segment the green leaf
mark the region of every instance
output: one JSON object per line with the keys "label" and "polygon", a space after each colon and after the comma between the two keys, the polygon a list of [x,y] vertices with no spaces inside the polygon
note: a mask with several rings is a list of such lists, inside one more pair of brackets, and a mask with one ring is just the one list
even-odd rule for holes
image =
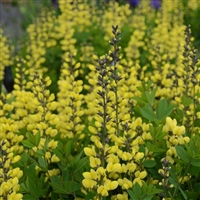
{"label": "green leaf", "polygon": [[39,157],[38,159],[39,167],[44,170],[46,171],[47,169],[47,164],[44,158],[43,157]]}
{"label": "green leaf", "polygon": [[35,183],[31,178],[27,177],[26,182],[26,186],[28,189],[31,195],[33,196],[37,199],[40,195],[39,193],[38,195],[38,189]]}
{"label": "green leaf", "polygon": [[137,197],[133,192],[132,190],[127,190],[129,195],[130,195],[131,199],[132,200],[136,200],[137,198]]}
{"label": "green leaf", "polygon": [[45,153],[46,153],[49,141],[48,138],[46,138],[43,149]]}
{"label": "green leaf", "polygon": [[173,184],[174,187],[177,188],[178,184],[172,177],[169,177],[169,181],[172,185]]}
{"label": "green leaf", "polygon": [[196,119],[194,122],[194,126],[196,127],[200,127],[200,119]]}
{"label": "green leaf", "polygon": [[32,143],[34,143],[34,135],[32,133],[28,132],[26,134],[28,140]]}
{"label": "green leaf", "polygon": [[191,163],[192,165],[196,167],[200,167],[200,159],[193,159]]}
{"label": "green leaf", "polygon": [[64,184],[65,187],[67,192],[70,194],[80,189],[81,189],[82,185],[79,183],[72,181],[65,181]]}
{"label": "green leaf", "polygon": [[36,136],[35,134],[35,145],[38,146],[41,138],[40,132],[37,132]]}
{"label": "green leaf", "polygon": [[157,87],[155,88],[151,91],[151,93],[147,91],[145,91],[145,94],[148,102],[151,106],[153,104],[155,96],[157,89]]}
{"label": "green leaf", "polygon": [[156,164],[155,160],[152,160],[148,159],[150,160],[146,160],[143,162],[143,166],[149,168],[151,168],[155,166]]}
{"label": "green leaf", "polygon": [[34,156],[38,158],[42,156],[44,156],[45,153],[44,153],[43,149],[40,149],[36,151],[34,155]]}
{"label": "green leaf", "polygon": [[27,192],[28,190],[28,189],[25,184],[26,183],[21,183],[20,186],[20,192],[23,193]]}
{"label": "green leaf", "polygon": [[142,191],[140,186],[136,181],[136,183],[133,188],[134,195],[135,194],[138,198],[142,193]]}
{"label": "green leaf", "polygon": [[156,153],[161,153],[167,151],[165,149],[161,148],[158,147],[154,145],[150,142],[148,142],[150,141],[146,142],[146,145],[149,151],[152,151]]}
{"label": "green leaf", "polygon": [[147,102],[141,98],[136,96],[137,97],[133,97],[133,99],[140,103],[147,104]]}
{"label": "green leaf", "polygon": [[28,140],[24,140],[22,141],[21,141],[24,146],[28,148],[32,149],[35,145]]}
{"label": "green leaf", "polygon": [[69,175],[69,170],[67,169],[65,170],[63,170],[63,181],[68,181],[70,176]]}
{"label": "green leaf", "polygon": [[149,195],[144,198],[142,199],[147,200],[151,200],[152,199],[154,195]]}
{"label": "green leaf", "polygon": [[67,189],[60,184],[54,183],[50,183],[50,184],[53,188],[54,192],[58,193],[59,194],[70,194],[65,190]]}
{"label": "green leaf", "polygon": [[24,194],[23,196],[23,200],[35,200],[37,199],[33,196],[29,194]]}
{"label": "green leaf", "polygon": [[185,150],[182,146],[175,146],[176,151],[178,155],[183,161],[188,163],[190,159],[189,156]]}
{"label": "green leaf", "polygon": [[150,106],[151,105],[148,105],[144,106],[144,107],[140,109],[142,114],[142,116],[151,121],[155,121],[156,117],[156,116],[153,110]]}
{"label": "green leaf", "polygon": [[160,100],[157,108],[156,109],[156,113],[159,120],[163,120],[165,118],[170,115],[174,108],[174,107],[173,105],[169,105],[169,107],[166,99],[161,99],[163,100]]}
{"label": "green leaf", "polygon": [[181,193],[185,200],[187,200],[187,196],[186,195],[180,186],[178,186],[179,189]]}
{"label": "green leaf", "polygon": [[181,100],[184,106],[188,106],[193,103],[193,99],[187,96],[183,95],[181,98]]}
{"label": "green leaf", "polygon": [[70,155],[71,153],[72,147],[73,149],[73,144],[75,143],[76,139],[77,138],[74,138],[69,141],[67,143],[64,147],[64,152],[66,156]]}
{"label": "green leaf", "polygon": [[173,166],[172,166],[169,172],[170,176],[169,178],[169,182],[173,184],[176,189],[179,184],[179,181],[177,175],[177,174]]}

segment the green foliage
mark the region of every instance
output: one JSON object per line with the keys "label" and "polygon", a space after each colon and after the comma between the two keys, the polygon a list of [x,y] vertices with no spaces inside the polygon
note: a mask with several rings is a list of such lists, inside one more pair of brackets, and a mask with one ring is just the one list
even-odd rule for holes
{"label": "green foliage", "polygon": [[163,191],[161,189],[157,189],[154,185],[150,184],[148,185],[144,182],[143,181],[142,187],[137,183],[133,186],[132,190],[128,190],[128,192],[131,198],[131,200],[150,200],[154,199],[155,195]]}

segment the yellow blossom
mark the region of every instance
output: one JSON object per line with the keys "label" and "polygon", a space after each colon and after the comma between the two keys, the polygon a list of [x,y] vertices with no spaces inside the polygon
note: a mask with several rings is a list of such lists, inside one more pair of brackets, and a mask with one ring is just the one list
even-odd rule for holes
{"label": "yellow blossom", "polygon": [[82,183],[85,188],[93,189],[97,184],[97,182],[96,181],[87,179],[83,179]]}

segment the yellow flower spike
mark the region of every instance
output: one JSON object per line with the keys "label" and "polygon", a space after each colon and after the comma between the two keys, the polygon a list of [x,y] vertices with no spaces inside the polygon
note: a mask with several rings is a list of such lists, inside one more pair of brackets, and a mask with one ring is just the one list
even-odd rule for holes
{"label": "yellow flower spike", "polygon": [[13,187],[17,185],[18,183],[18,178],[16,177],[12,178],[14,179],[9,179],[9,180],[11,183]]}
{"label": "yellow flower spike", "polygon": [[55,95],[53,93],[49,95],[51,96],[48,97],[48,102],[52,102],[55,98]]}
{"label": "yellow flower spike", "polygon": [[43,117],[39,114],[33,114],[28,116],[35,122],[40,122],[41,121],[41,117]]}
{"label": "yellow flower spike", "polygon": [[73,67],[76,69],[80,68],[81,64],[79,63],[75,63],[77,64]]}
{"label": "yellow flower spike", "polygon": [[95,147],[93,145],[92,148],[85,147],[84,149],[84,153],[88,156],[91,156],[96,157]]}
{"label": "yellow flower spike", "polygon": [[119,172],[121,168],[121,164],[119,163],[111,164],[113,163],[108,163],[107,167],[106,168],[108,172]]}
{"label": "yellow flower spike", "polygon": [[127,168],[129,172],[134,172],[136,170],[137,166],[135,163],[130,162],[128,163],[127,164]]}
{"label": "yellow flower spike", "polygon": [[113,154],[109,154],[107,160],[108,163],[119,163],[120,161],[119,162],[119,157]]}
{"label": "yellow flower spike", "polygon": [[141,186],[139,187],[142,187],[142,180],[139,178],[135,178],[133,182],[133,186],[136,182],[137,183]]}
{"label": "yellow flower spike", "polygon": [[7,168],[5,169],[10,168],[10,161],[8,160],[7,159],[4,165],[4,168]]}
{"label": "yellow flower spike", "polygon": [[83,175],[85,179],[91,180],[95,180],[97,178],[94,178],[92,174],[89,172],[84,172]]}
{"label": "yellow flower spike", "polygon": [[118,182],[116,181],[111,181],[108,179],[107,179],[104,184],[105,188],[109,191],[109,190],[113,190],[117,188],[118,186]]}
{"label": "yellow flower spike", "polygon": [[60,161],[60,159],[54,154],[51,158],[51,162],[54,163],[56,163]]}
{"label": "yellow flower spike", "polygon": [[10,182],[3,182],[0,186],[0,193],[3,194],[9,191],[12,187],[12,183]]}
{"label": "yellow flower spike", "polygon": [[172,130],[173,134],[174,134],[179,136],[185,134],[185,127],[183,126],[177,126]]}
{"label": "yellow flower spike", "polygon": [[51,169],[53,170],[48,170],[48,174],[47,172],[48,176],[53,177],[51,176],[57,175],[61,172],[60,171],[59,169]]}
{"label": "yellow flower spike", "polygon": [[177,143],[179,143],[177,138],[175,137],[170,137],[169,141],[174,145],[175,145],[175,146],[179,144]]}
{"label": "yellow flower spike", "polygon": [[110,127],[112,128],[109,128],[108,132],[110,135],[115,134],[116,130],[114,127]]}
{"label": "yellow flower spike", "polygon": [[95,121],[95,125],[97,128],[101,128],[102,124],[98,121]]}
{"label": "yellow flower spike", "polygon": [[16,192],[11,192],[13,193],[9,194],[8,193],[7,200],[22,200],[23,199],[23,195],[21,194],[16,194]]}
{"label": "yellow flower spike", "polygon": [[83,178],[82,183],[85,188],[92,189],[97,185],[97,182],[93,180],[84,179]]}
{"label": "yellow flower spike", "polygon": [[127,115],[124,115],[122,119],[123,121],[127,121],[130,120],[130,114],[125,114]]}
{"label": "yellow flower spike", "polygon": [[128,195],[125,191],[123,194],[118,194],[117,196],[117,200],[128,200]]}
{"label": "yellow flower spike", "polygon": [[91,126],[88,127],[88,128],[91,133],[96,134],[97,134],[97,132],[96,128],[95,128]]}
{"label": "yellow flower spike", "polygon": [[123,155],[122,153],[121,159],[125,161],[130,160],[132,159],[132,155],[131,154],[127,152],[123,152]]}
{"label": "yellow flower spike", "polygon": [[173,121],[170,117],[167,117],[166,120],[166,126],[168,127],[167,131],[173,131],[173,129],[177,126],[177,122],[175,118]]}
{"label": "yellow flower spike", "polygon": [[118,146],[112,146],[109,150],[109,152],[110,154],[115,153],[118,151]]}
{"label": "yellow flower spike", "polygon": [[14,105],[6,104],[3,106],[3,110],[8,111],[8,112],[12,110],[13,110],[14,107],[12,106]]}
{"label": "yellow flower spike", "polygon": [[49,141],[47,146],[49,150],[50,149],[55,149],[57,147],[58,141],[54,141],[53,139]]}
{"label": "yellow flower spike", "polygon": [[122,181],[122,185],[121,185],[123,190],[124,188],[126,190],[132,187],[133,185],[133,183],[129,180],[126,178],[125,177]]}
{"label": "yellow flower spike", "polygon": [[190,142],[190,138],[189,137],[185,137],[183,138],[184,142],[189,143]]}
{"label": "yellow flower spike", "polygon": [[108,196],[108,192],[106,188],[105,187],[101,185],[101,186],[98,187],[97,192],[97,193],[102,195],[103,196]]}
{"label": "yellow flower spike", "polygon": [[56,136],[58,132],[57,129],[53,129],[50,127],[48,128],[47,128],[45,132],[47,136],[48,135],[52,137]]}
{"label": "yellow flower spike", "polygon": [[89,157],[90,165],[93,169],[94,168],[98,166],[100,166],[101,162],[99,158],[95,158],[91,156]]}
{"label": "yellow flower spike", "polygon": [[48,103],[47,106],[51,111],[52,109],[52,111],[57,109],[58,105],[58,103],[54,101],[55,102]]}
{"label": "yellow flower spike", "polygon": [[10,152],[7,157],[9,158],[9,159],[13,157],[13,152]]}
{"label": "yellow flower spike", "polygon": [[23,176],[23,172],[24,171],[20,170],[20,168],[15,168],[11,170],[7,173],[12,177],[12,178],[17,177],[18,179],[22,177]]}
{"label": "yellow flower spike", "polygon": [[48,159],[47,160],[51,158],[51,153],[50,152],[46,152],[44,156],[46,158],[44,159]]}
{"label": "yellow flower spike", "polygon": [[101,176],[105,176],[106,175],[106,171],[103,167],[99,167],[96,171],[97,174]]}
{"label": "yellow flower spike", "polygon": [[138,161],[144,157],[144,153],[143,152],[140,152],[136,153],[136,155],[134,157],[135,160]]}
{"label": "yellow flower spike", "polygon": [[122,165],[121,163],[121,168],[119,172],[122,173],[126,173],[128,169],[126,165],[123,163]]}

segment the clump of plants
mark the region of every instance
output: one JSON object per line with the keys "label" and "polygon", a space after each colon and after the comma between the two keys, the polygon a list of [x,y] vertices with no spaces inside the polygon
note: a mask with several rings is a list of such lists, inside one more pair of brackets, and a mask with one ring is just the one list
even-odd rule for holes
{"label": "clump of plants", "polygon": [[[117,200],[136,199],[141,200],[178,199],[198,199],[200,195],[200,145],[200,84],[199,61],[197,57],[197,52],[193,47],[190,26],[183,25],[183,12],[178,9],[181,4],[175,1],[173,5],[164,0],[162,9],[156,10],[150,6],[149,1],[142,1],[133,11],[128,4],[122,5],[110,0],[103,10],[98,10],[95,1],[89,5],[85,0],[78,2],[70,3],[59,1],[60,13],[57,17],[54,12],[42,12],[35,24],[31,24],[28,28],[29,39],[15,60],[15,79],[14,92],[7,94],[2,92],[0,98],[0,117],[1,127],[0,162],[1,166],[0,175],[0,199],[23,199],[27,200],[44,199],[110,199]],[[6,65],[2,64],[1,73]]]}

